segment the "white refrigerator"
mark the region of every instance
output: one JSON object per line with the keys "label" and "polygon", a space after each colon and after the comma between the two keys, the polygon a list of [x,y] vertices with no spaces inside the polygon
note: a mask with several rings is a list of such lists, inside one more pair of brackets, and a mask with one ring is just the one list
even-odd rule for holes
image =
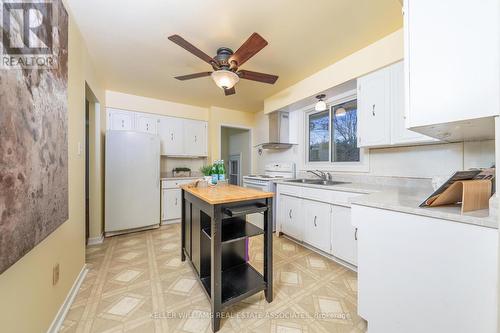
{"label": "white refrigerator", "polygon": [[108,130],[106,134],[105,161],[105,229],[106,235],[118,234],[131,229],[144,228],[159,225],[160,221],[160,142],[158,136],[140,132],[116,130]]}

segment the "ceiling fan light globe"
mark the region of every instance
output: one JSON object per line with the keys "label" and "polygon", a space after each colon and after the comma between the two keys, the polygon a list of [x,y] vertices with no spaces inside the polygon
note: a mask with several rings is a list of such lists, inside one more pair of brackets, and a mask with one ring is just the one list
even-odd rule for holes
{"label": "ceiling fan light globe", "polygon": [[235,85],[239,80],[239,76],[235,73],[231,71],[225,70],[219,70],[212,72],[211,76],[213,80],[217,86],[223,89],[230,89],[234,87]]}
{"label": "ceiling fan light globe", "polygon": [[327,105],[325,101],[319,100],[321,101],[318,101],[315,105],[315,111],[323,111],[327,109]]}

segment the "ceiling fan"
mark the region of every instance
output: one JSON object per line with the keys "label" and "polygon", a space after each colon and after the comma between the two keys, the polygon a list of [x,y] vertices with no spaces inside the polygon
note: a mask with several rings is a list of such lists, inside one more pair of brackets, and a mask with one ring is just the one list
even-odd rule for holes
{"label": "ceiling fan", "polygon": [[258,33],[253,33],[241,46],[235,53],[230,48],[224,47],[217,48],[217,53],[213,58],[208,55],[178,35],[169,36],[168,39],[209,64],[213,67],[213,71],[203,72],[174,77],[179,80],[188,80],[202,77],[211,76],[217,86],[223,89],[226,96],[235,94],[235,90],[234,85],[238,82],[240,78],[255,81],[271,84],[274,84],[279,76],[245,70],[240,70],[239,67],[266,46],[269,43],[261,37]]}

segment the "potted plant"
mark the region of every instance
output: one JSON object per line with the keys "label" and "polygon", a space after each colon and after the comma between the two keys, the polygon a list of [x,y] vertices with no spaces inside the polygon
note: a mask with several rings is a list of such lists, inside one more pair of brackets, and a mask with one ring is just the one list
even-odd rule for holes
{"label": "potted plant", "polygon": [[208,182],[209,183],[211,183],[212,178],[211,176],[212,166],[211,164],[209,165],[205,165],[200,168],[200,172],[203,174],[204,178],[204,180]]}

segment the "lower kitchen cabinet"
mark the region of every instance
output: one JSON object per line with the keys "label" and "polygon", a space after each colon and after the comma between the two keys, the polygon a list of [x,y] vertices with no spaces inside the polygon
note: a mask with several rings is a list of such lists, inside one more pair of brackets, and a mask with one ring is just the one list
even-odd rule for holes
{"label": "lower kitchen cabinet", "polygon": [[179,186],[190,183],[193,180],[187,179],[182,179],[180,180],[163,180],[162,183],[161,211],[161,220],[169,222],[179,222],[181,218],[182,207],[181,204],[181,190]]}
{"label": "lower kitchen cabinet", "polygon": [[303,235],[302,200],[298,198],[284,195],[280,196],[280,207],[278,210],[278,218],[281,223],[282,228],[281,229],[282,232],[298,240],[302,241]]}
{"label": "lower kitchen cabinet", "polygon": [[352,205],[352,221],[359,229],[358,252],[358,315],[367,320],[370,332],[396,333],[445,332],[497,332],[498,274],[498,229],[371,207]]}
{"label": "lower kitchen cabinet", "polygon": [[303,209],[305,213],[304,223],[303,227],[304,231],[304,237],[303,241],[323,251],[327,252],[331,252],[331,240],[330,233],[331,235],[332,206],[329,204],[307,200],[303,200]]}
{"label": "lower kitchen cabinet", "polygon": [[340,262],[357,266],[357,229],[351,224],[351,209],[349,204],[350,198],[364,194],[348,192],[327,190],[278,184],[277,189],[277,228],[282,233],[332,256]]}
{"label": "lower kitchen cabinet", "polygon": [[336,257],[357,266],[357,229],[351,224],[351,209],[347,207],[332,205],[332,228],[331,232],[332,246],[332,254]]}
{"label": "lower kitchen cabinet", "polygon": [[181,189],[167,189],[162,191],[163,192],[164,204],[165,209],[164,210],[164,220],[168,220],[179,219],[181,218]]}

